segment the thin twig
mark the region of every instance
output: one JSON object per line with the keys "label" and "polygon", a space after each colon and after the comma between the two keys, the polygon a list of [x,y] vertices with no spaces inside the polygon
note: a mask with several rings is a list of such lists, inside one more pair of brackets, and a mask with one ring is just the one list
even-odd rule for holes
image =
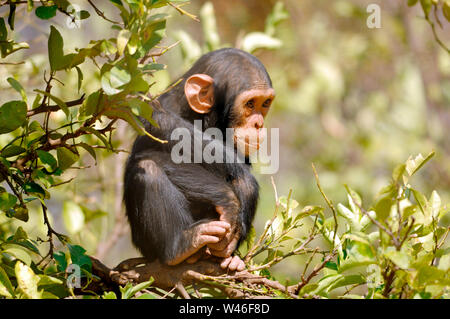
{"label": "thin twig", "polygon": [[199,18],[192,14],[182,9],[181,8],[181,7],[176,5],[171,2],[168,2],[168,4],[177,10],[180,14],[185,15],[198,22],[200,22]]}
{"label": "thin twig", "polygon": [[333,214],[333,216],[335,224],[333,238],[333,245],[335,245],[335,239],[337,234],[338,224],[337,217],[337,213],[335,208],[331,200],[328,199],[328,198],[322,189],[316,169],[314,164],[312,163],[311,163],[315,177],[317,186],[319,190]]}
{"label": "thin twig", "polygon": [[92,1],[93,0],[88,0],[88,2],[93,8],[98,16],[99,16],[107,21],[108,21],[115,24],[120,24],[119,22],[112,20],[106,17],[102,11],[96,7]]}

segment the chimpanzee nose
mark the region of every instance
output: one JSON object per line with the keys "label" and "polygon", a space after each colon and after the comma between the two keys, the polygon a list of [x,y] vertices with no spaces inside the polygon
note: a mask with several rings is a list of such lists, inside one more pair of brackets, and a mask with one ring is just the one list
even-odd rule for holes
{"label": "chimpanzee nose", "polygon": [[255,120],[254,125],[256,129],[259,129],[263,127],[264,125],[264,119],[262,115],[258,116]]}

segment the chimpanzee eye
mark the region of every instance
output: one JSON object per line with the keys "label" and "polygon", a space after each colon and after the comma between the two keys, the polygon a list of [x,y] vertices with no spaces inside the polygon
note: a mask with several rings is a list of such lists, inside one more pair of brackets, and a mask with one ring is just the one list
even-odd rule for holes
{"label": "chimpanzee eye", "polygon": [[263,103],[263,107],[269,107],[271,103],[271,101],[272,100],[268,99]]}
{"label": "chimpanzee eye", "polygon": [[247,107],[251,109],[255,108],[254,107],[254,100],[252,99],[248,101],[247,100],[246,107]]}

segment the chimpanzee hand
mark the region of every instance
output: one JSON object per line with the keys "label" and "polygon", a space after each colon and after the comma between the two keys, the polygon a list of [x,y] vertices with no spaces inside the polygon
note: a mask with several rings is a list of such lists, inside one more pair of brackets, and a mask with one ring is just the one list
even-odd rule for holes
{"label": "chimpanzee hand", "polygon": [[185,238],[191,238],[191,242],[188,249],[182,252],[167,264],[172,265],[176,265],[189,258],[206,245],[211,244],[217,243],[229,232],[231,225],[225,221],[211,221],[197,225],[190,229],[186,231]]}
{"label": "chimpanzee hand", "polygon": [[211,243],[207,245],[209,253],[214,256],[226,258],[230,257],[236,248],[240,238],[240,228],[238,227],[239,223],[235,214],[229,213],[222,208],[224,207],[217,206],[216,210],[219,214],[219,220],[226,222],[231,225],[230,229],[226,233],[224,237],[217,243]]}

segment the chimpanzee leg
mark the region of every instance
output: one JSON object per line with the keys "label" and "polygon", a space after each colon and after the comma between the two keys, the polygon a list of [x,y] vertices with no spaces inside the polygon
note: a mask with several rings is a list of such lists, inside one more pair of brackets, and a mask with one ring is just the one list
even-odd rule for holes
{"label": "chimpanzee leg", "polygon": [[[227,222],[231,225],[230,231],[217,243],[208,245],[212,254],[219,257],[229,257],[234,251],[242,237],[242,233],[247,229],[244,220],[249,219],[244,215],[248,213],[241,210],[241,205],[240,200],[242,200],[246,209],[250,205],[246,203],[247,198],[238,198],[233,189],[236,187],[220,174],[214,174],[213,171],[205,169],[202,165],[190,163],[186,163],[176,164],[171,161],[169,154],[165,153],[159,153],[158,160],[163,168],[169,179],[183,194],[190,203],[203,204],[204,209],[211,207],[214,211],[211,218]],[[238,194],[242,197],[242,191]],[[256,200],[253,197],[248,200]]]}
{"label": "chimpanzee leg", "polygon": [[152,260],[157,258],[161,261],[172,265],[181,262],[209,243],[217,243],[229,229],[229,224],[221,221],[195,222],[189,210],[188,201],[184,195],[169,179],[164,171],[153,159],[158,159],[158,154],[153,153],[151,157],[141,156],[130,158],[127,164],[125,179],[125,192],[124,196],[128,216],[132,230],[132,239],[134,243],[148,259]]}

